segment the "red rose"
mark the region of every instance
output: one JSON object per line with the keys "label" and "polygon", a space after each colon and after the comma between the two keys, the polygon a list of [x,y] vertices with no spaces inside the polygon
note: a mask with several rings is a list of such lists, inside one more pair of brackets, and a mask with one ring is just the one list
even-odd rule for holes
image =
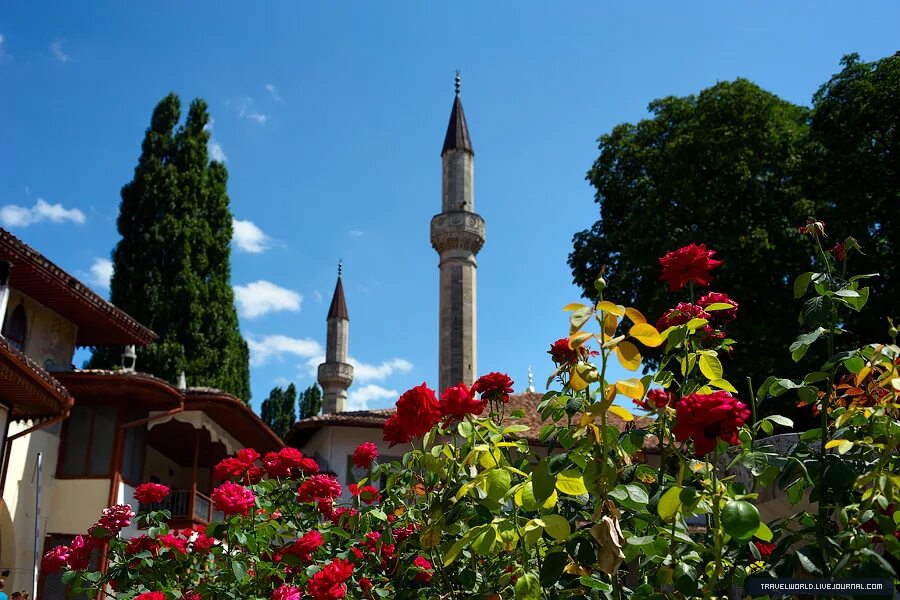
{"label": "red rose", "polygon": [[46,552],[43,556],[41,566],[41,571],[48,574],[54,573],[61,570],[67,565],[70,551],[68,547],[64,545],[59,545]]}
{"label": "red rose", "polygon": [[68,546],[67,561],[67,565],[70,569],[75,571],[88,569],[91,554],[97,546],[97,540],[90,537],[86,539],[82,536],[78,534]]}
{"label": "red rose", "polygon": [[421,582],[427,582],[431,580],[433,576],[433,566],[428,560],[421,556],[419,556],[412,562],[417,571],[415,575],[415,580]]}
{"label": "red rose", "polygon": [[798,227],[798,232],[802,235],[808,234],[815,238],[825,236],[825,222],[814,218],[808,218],[806,224]]}
{"label": "red rose", "polygon": [[771,555],[775,548],[775,544],[767,543],[760,541],[754,540],[754,544],[758,550],[761,556],[765,558]]}
{"label": "red rose", "polygon": [[666,254],[658,260],[663,267],[660,279],[666,281],[671,293],[683,288],[688,282],[692,281],[704,287],[708,286],[712,280],[710,271],[721,264],[721,261],[712,258],[716,251],[707,250],[704,244],[697,245],[693,243]]}
{"label": "red rose", "polygon": [[135,499],[142,504],[151,504],[160,502],[170,493],[170,487],[156,483],[142,483],[135,488],[133,495]]}
{"label": "red rose", "polygon": [[334,477],[330,475],[318,474],[320,475],[314,475],[303,481],[297,491],[297,500],[300,502],[318,502],[324,499],[330,499],[341,495],[342,490],[340,485]]}
{"label": "red rose", "polygon": [[368,578],[363,577],[359,579],[359,585],[362,592],[367,593],[372,590],[374,586]]}
{"label": "red rose", "polygon": [[488,400],[484,399],[479,401],[475,399],[475,388],[470,389],[463,383],[448,388],[441,394],[441,398],[439,404],[440,409],[444,416],[449,417],[450,421],[457,420],[463,420],[469,414],[481,415],[484,409]]}
{"label": "red rose", "polygon": [[739,443],[737,431],[752,414],[747,406],[726,391],[717,391],[710,394],[691,394],[682,398],[676,405],[677,421],[673,431],[676,440],[680,442],[693,438],[696,457],[701,457],[713,450],[719,438],[733,445]]}
{"label": "red rose", "polygon": [[397,416],[403,429],[412,437],[423,437],[443,416],[433,390],[429,389],[424,383],[405,392],[398,400],[396,404]]}
{"label": "red rose", "polygon": [[153,592],[146,592],[139,595],[133,598],[133,600],[166,600],[166,595],[162,592],[155,591]]}
{"label": "red rose", "polygon": [[842,242],[837,244],[831,249],[831,253],[837,261],[844,261],[846,257],[846,248],[845,243]]}
{"label": "red rose", "polygon": [[507,374],[498,372],[491,372],[479,378],[472,387],[480,393],[482,398],[492,402],[497,401],[505,403],[509,401],[509,394],[513,393],[513,381]]}
{"label": "red rose", "polygon": [[662,332],[671,327],[682,325],[694,318],[710,320],[710,314],[705,311],[699,306],[683,302],[679,302],[676,307],[665,312],[659,319],[656,324],[657,331]]}
{"label": "red rose", "polygon": [[129,555],[137,554],[144,551],[148,551],[155,556],[158,554],[159,544],[155,539],[151,538],[145,534],[139,535],[141,536],[131,538],[126,546],[125,552]]}
{"label": "red rose", "polygon": [[291,586],[285,584],[274,590],[271,596],[272,600],[302,600],[302,593],[299,588]]}
{"label": "red rose", "polygon": [[710,292],[700,298],[697,302],[697,306],[704,308],[716,303],[730,304],[733,308],[719,310],[709,311],[709,318],[722,323],[733,321],[736,317],[736,313],[739,305],[725,293]]}
{"label": "red rose", "polygon": [[570,347],[569,342],[569,338],[561,338],[552,344],[547,354],[550,354],[553,361],[558,364],[571,364],[576,362],[578,358],[578,352]]}
{"label": "red rose", "polygon": [[366,469],[370,468],[373,462],[378,456],[379,453],[376,444],[372,442],[363,442],[355,449],[352,455],[352,459],[353,463],[357,468]]}
{"label": "red rose", "polygon": [[352,575],[353,567],[352,563],[339,558],[334,560],[312,576],[307,584],[307,593],[315,600],[340,600],[346,597],[347,587],[345,583]]}
{"label": "red rose", "polygon": [[245,516],[248,515],[255,502],[255,495],[251,490],[241,485],[231,482],[225,482],[215,489],[211,495],[215,509],[227,516],[238,514]]}
{"label": "red rose", "polygon": [[399,444],[409,443],[411,439],[410,435],[403,427],[397,414],[392,414],[387,420],[384,425],[383,436],[384,441],[389,442],[389,448]]}
{"label": "red rose", "polygon": [[283,549],[283,554],[289,554],[298,557],[302,562],[306,563],[310,562],[312,553],[322,546],[324,542],[322,535],[317,531],[313,530],[305,534],[288,546]]}
{"label": "red rose", "polygon": [[644,410],[657,410],[666,407],[667,405],[674,406],[675,402],[675,394],[667,391],[661,388],[652,388],[647,393],[645,399],[641,400],[633,400],[634,403]]}
{"label": "red rose", "polygon": [[170,549],[183,555],[187,553],[188,540],[184,538],[176,536],[171,533],[159,537],[158,540],[161,546]]}
{"label": "red rose", "polygon": [[100,519],[94,525],[87,530],[91,537],[100,538],[106,538],[115,536],[124,528],[129,526],[134,515],[133,510],[130,505],[116,505],[103,509]]}
{"label": "red rose", "polygon": [[357,484],[350,484],[348,487],[352,496],[357,497],[363,502],[370,505],[378,502],[380,498],[378,489],[371,485],[366,485],[361,488],[359,488]]}

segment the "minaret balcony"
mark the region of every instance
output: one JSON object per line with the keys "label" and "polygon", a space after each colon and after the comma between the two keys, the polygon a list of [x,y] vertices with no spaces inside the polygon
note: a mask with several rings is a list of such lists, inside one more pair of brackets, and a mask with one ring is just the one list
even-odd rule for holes
{"label": "minaret balcony", "polygon": [[334,385],[346,388],[352,383],[354,370],[352,364],[337,362],[327,362],[318,365],[318,382],[324,388]]}
{"label": "minaret balcony", "polygon": [[465,211],[447,211],[434,216],[431,222],[431,240],[433,248],[439,253],[448,250],[465,250],[476,253],[480,250],[486,240],[486,227],[484,219],[476,213]]}

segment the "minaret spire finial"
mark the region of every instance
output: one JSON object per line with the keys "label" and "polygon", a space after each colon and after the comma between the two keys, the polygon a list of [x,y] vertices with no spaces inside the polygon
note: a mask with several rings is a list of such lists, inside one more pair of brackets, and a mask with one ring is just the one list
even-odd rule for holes
{"label": "minaret spire finial", "polygon": [[458,97],[460,95],[461,81],[461,77],[460,70],[458,69],[456,70],[455,81],[455,92]]}
{"label": "minaret spire finial", "polygon": [[535,393],[535,389],[533,383],[533,374],[531,364],[528,367],[528,386],[525,392],[531,393]]}
{"label": "minaret spire finial", "polygon": [[340,278],[342,275],[342,266],[343,262],[342,259],[339,259],[338,270],[338,277]]}

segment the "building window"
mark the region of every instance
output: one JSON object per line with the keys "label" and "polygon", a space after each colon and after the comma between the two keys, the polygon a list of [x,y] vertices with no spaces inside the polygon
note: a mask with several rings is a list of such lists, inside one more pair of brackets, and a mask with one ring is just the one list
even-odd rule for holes
{"label": "building window", "polygon": [[23,301],[13,311],[9,318],[4,322],[2,335],[19,351],[24,352],[25,344],[27,336],[27,316]]}
{"label": "building window", "polygon": [[100,476],[109,474],[117,424],[117,411],[115,407],[105,406],[95,406],[91,407],[75,405],[71,410],[70,416],[66,423],[66,427],[63,439],[63,458],[60,464],[59,473],[63,476]]}

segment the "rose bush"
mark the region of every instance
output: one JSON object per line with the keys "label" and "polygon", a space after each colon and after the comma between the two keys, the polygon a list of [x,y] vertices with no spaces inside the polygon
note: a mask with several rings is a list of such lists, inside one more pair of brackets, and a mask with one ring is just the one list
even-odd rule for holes
{"label": "rose bush", "polygon": [[[745,381],[742,392],[724,375],[731,347],[728,324],[739,318],[739,303],[722,291],[706,290],[720,262],[702,243],[675,250],[660,259],[663,280],[673,294],[673,307],[651,323],[639,310],[608,299],[605,279],[596,281],[600,299],[595,305],[569,304],[569,335],[553,343],[548,351],[556,368],[537,407],[545,423],[534,433],[520,421],[524,412],[508,409],[513,380],[496,372],[436,393],[424,383],[402,394],[383,431],[389,445],[411,444],[401,461],[378,464],[375,444],[363,443],[351,458],[368,476],[350,485],[345,501],[339,483],[294,448],[261,457],[250,449],[222,461],[215,474],[223,480],[211,497],[226,519],[198,530],[170,531],[164,510],[137,516],[146,533],[129,541],[117,537],[134,517],[129,507],[109,507],[87,536],[46,553],[44,571],[66,569],[65,580],[74,590],[111,589],[117,598],[367,599],[720,598],[752,576],[898,577],[900,466],[900,378],[896,328],[890,327],[891,343],[839,350],[843,310],[861,311],[868,296],[864,275],[850,277],[847,264],[857,244],[843,242],[840,252],[823,250],[824,224],[812,220],[799,229],[814,244],[819,272],[804,273],[793,285],[798,299],[806,296],[799,319],[806,329],[789,349],[795,359],[814,361],[813,370],[800,381],[773,377],[756,387]],[[766,439],[779,427],[789,432],[792,421],[778,415],[756,418],[759,403],[797,401],[820,415],[820,428],[801,433],[790,452],[779,454]],[[794,506],[815,506],[765,524],[758,509],[762,492],[785,495]],[[87,571],[89,553],[105,543],[110,564],[105,573]],[[148,483],[138,488],[144,503],[159,502],[168,490]],[[658,370],[638,376],[646,353],[657,353]],[[612,381],[613,362],[636,375]],[[636,417],[624,404],[636,406],[647,413]]]}

